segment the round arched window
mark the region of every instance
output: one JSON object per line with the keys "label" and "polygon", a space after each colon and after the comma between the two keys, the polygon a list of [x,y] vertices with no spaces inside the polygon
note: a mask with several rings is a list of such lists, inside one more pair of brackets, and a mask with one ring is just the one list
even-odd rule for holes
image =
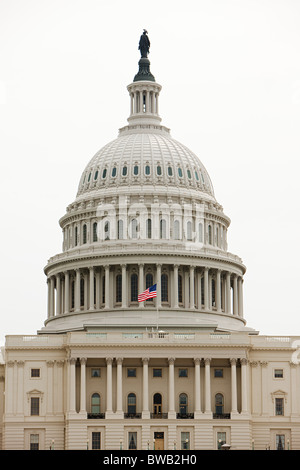
{"label": "round arched window", "polygon": [[102,174],[102,178],[105,179],[107,175],[107,169],[104,169]]}
{"label": "round arched window", "polygon": [[182,170],[179,166],[178,170],[178,174],[181,179],[183,175],[182,173]]}

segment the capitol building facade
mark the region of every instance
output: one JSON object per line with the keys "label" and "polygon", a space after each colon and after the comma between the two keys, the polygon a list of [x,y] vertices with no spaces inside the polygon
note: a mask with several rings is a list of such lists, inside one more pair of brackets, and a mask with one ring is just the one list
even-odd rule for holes
{"label": "capitol building facade", "polygon": [[[49,259],[45,269],[48,288],[48,312],[43,327],[33,336],[7,336],[0,363],[0,448],[7,450],[52,449],[59,450],[96,449],[216,450],[226,447],[239,450],[260,449],[300,449],[300,337],[262,336],[247,324],[243,309],[243,293],[246,268],[240,257],[228,251],[227,236],[230,220],[215,197],[212,183],[204,166],[195,154],[172,137],[168,128],[162,125],[159,110],[160,86],[151,73],[147,54],[142,54],[138,72],[129,86],[130,110],[127,125],[119,130],[118,137],[103,147],[87,164],[80,178],[77,195],[59,222],[63,236],[63,250]],[[155,293],[142,301],[139,296],[149,289]]]}

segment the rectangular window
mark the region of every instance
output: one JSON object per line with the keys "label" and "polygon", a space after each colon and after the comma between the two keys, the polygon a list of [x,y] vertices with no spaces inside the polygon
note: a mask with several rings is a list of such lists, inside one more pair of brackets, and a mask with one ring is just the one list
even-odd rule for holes
{"label": "rectangular window", "polygon": [[92,432],[92,450],[100,450],[101,448],[101,433],[99,432]]}
{"label": "rectangular window", "polygon": [[136,369],[134,368],[128,368],[127,371],[127,377],[136,377]]}
{"label": "rectangular window", "polygon": [[188,369],[179,369],[179,377],[188,377]]}
{"label": "rectangular window", "polygon": [[275,398],[275,413],[277,416],[284,415],[284,405],[283,398]]}
{"label": "rectangular window", "polygon": [[153,369],[153,377],[162,377],[162,369],[158,368],[154,368],[156,369]]}
{"label": "rectangular window", "polygon": [[39,414],[39,400],[41,400],[37,397],[31,397],[31,416],[38,416]]}
{"label": "rectangular window", "polygon": [[91,376],[92,378],[96,378],[101,376],[101,372],[100,368],[92,368],[91,371]]}
{"label": "rectangular window", "polygon": [[129,444],[128,446],[129,450],[137,450],[137,432],[129,432],[128,436],[128,440]]}
{"label": "rectangular window", "polygon": [[188,432],[181,432],[181,450],[189,450],[190,448],[190,433]]}
{"label": "rectangular window", "polygon": [[274,373],[274,377],[277,378],[283,378],[283,369],[275,369]]}
{"label": "rectangular window", "polygon": [[276,435],[276,450],[285,450],[285,435],[281,434],[280,435]]}
{"label": "rectangular window", "polygon": [[39,435],[37,434],[30,434],[30,450],[39,450]]}
{"label": "rectangular window", "polygon": [[40,369],[36,368],[32,368],[34,369],[31,369],[31,378],[39,378],[40,376]]}
{"label": "rectangular window", "polygon": [[223,378],[223,369],[215,369],[214,372],[214,377],[219,378]]}

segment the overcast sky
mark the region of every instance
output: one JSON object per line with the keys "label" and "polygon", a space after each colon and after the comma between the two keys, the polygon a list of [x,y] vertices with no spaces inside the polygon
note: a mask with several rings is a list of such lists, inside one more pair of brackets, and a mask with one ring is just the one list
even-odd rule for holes
{"label": "overcast sky", "polygon": [[47,315],[47,299],[46,278],[43,271],[49,257],[62,251],[62,236],[58,221],[69,203],[74,201],[81,174],[88,162],[101,147],[117,137],[119,128],[127,124],[129,113],[129,96],[126,88],[138,70],[138,41],[144,27],[149,31],[151,71],[161,85],[160,108],[162,123],[171,129],[171,135],[196,153],[210,174],[217,199],[232,222],[228,233],[229,251],[240,256],[247,267],[244,283],[244,313],[248,325],[267,335],[300,335],[299,258],[300,60],[300,2],[296,0],[185,0],[134,1],[114,0],[0,0],[0,88],[1,224],[1,279],[0,344],[4,344],[5,334],[35,334],[43,325]]}

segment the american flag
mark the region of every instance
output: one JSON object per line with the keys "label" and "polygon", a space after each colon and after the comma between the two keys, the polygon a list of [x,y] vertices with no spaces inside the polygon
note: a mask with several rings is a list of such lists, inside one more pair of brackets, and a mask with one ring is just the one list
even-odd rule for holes
{"label": "american flag", "polygon": [[154,285],[145,290],[144,292],[138,295],[138,301],[141,302],[146,300],[150,298],[156,297],[157,295],[156,284],[154,284]]}

